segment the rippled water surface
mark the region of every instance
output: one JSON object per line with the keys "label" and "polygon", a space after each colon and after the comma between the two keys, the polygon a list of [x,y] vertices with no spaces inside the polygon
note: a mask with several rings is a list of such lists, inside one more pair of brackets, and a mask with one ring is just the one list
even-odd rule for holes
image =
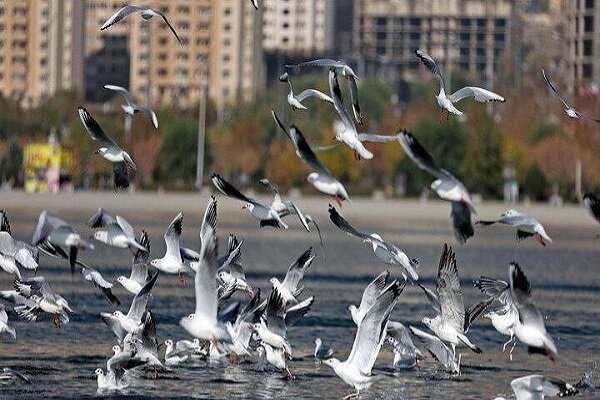
{"label": "rippled water surface", "polygon": [[[511,231],[502,227],[482,231],[466,246],[456,248],[465,301],[468,305],[480,298],[472,285],[473,278],[482,275],[506,278],[508,262],[519,261],[533,285],[534,302],[543,310],[549,332],[556,340],[560,355],[556,364],[537,356],[528,356],[523,346],[517,345],[512,363],[500,350],[504,339],[485,321],[478,321],[468,335],[483,349],[483,354],[463,353],[462,377],[451,379],[439,372],[429,357],[418,371],[396,372],[389,369],[392,356],[389,348],[384,347],[373,372],[388,375],[363,394],[365,398],[402,399],[484,399],[510,393],[510,379],[532,373],[539,373],[576,382],[588,363],[597,360],[600,348],[600,244],[593,225],[578,228],[550,225],[548,231],[554,233],[555,242],[545,249],[531,241],[517,244]],[[345,358],[352,346],[353,325],[346,307],[360,302],[360,290],[385,267],[375,262],[367,246],[335,230],[324,215],[320,215],[326,248],[324,257],[320,252],[306,278],[306,295],[316,295],[316,301],[307,317],[288,332],[296,357],[289,366],[296,379],[288,383],[276,372],[258,372],[255,358],[234,364],[228,361],[209,363],[201,362],[161,373],[158,380],[144,379],[124,394],[138,398],[283,398],[339,398],[352,391],[326,366],[317,367],[311,357],[314,337],[320,337],[337,350],[337,355]],[[71,278],[66,265],[42,257],[40,271],[67,300],[75,311],[71,323],[58,330],[49,322],[30,324],[18,321],[14,313],[9,313],[9,321],[17,330],[17,342],[5,337],[0,342],[0,365],[15,368],[31,377],[33,385],[12,384],[0,387],[0,399],[97,397],[94,370],[104,366],[116,338],[97,316],[114,308],[78,276]],[[291,261],[309,246],[319,247],[316,238],[294,227],[287,232],[260,229],[236,206],[218,228],[223,244],[229,231],[244,237],[243,259],[252,285],[266,289],[270,276],[282,276]],[[421,261],[420,273],[425,284],[433,288],[438,258],[443,242],[452,240],[446,223],[406,224],[384,215],[377,219],[362,218],[356,212],[352,221],[368,230],[376,230]],[[159,340],[185,338],[185,332],[177,321],[194,309],[193,287],[178,287],[176,277],[161,274],[157,282],[151,307],[156,317]],[[81,257],[111,279],[128,272],[130,257],[127,250],[112,249],[99,244],[95,250]],[[162,232],[176,212],[129,212],[123,214],[137,228],[145,227],[150,233],[153,257],[164,251]],[[395,320],[420,327],[419,319],[431,311],[419,288],[408,286],[393,314]],[[39,210],[9,210],[13,231],[17,237],[28,240],[31,236]],[[183,242],[194,247],[204,199],[198,202],[197,213],[186,213]],[[84,233],[89,233],[82,222],[89,213],[78,211],[66,218]],[[0,272],[0,289],[9,289],[12,284],[11,276]],[[123,311],[132,298],[117,286],[114,293],[123,301]]]}

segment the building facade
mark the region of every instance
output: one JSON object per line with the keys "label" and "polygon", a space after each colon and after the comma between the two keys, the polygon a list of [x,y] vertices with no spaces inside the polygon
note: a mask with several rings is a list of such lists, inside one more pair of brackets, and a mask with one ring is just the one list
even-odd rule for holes
{"label": "building facade", "polygon": [[511,37],[511,22],[514,18],[516,0],[354,0],[354,28],[353,51],[357,58],[361,58],[366,67],[364,73],[373,74],[383,71],[387,75],[395,73],[399,78],[411,79],[420,67],[420,61],[413,55],[416,49],[426,50],[446,71],[457,69],[482,82],[493,84],[492,79],[495,73],[506,61],[506,57],[510,55]]}
{"label": "building facade", "polygon": [[598,1],[590,0],[571,0],[564,3],[566,17],[565,34],[567,41],[567,64],[568,82],[570,87],[588,84],[592,82],[597,82],[600,78],[600,64],[597,60],[600,53],[600,5]]}

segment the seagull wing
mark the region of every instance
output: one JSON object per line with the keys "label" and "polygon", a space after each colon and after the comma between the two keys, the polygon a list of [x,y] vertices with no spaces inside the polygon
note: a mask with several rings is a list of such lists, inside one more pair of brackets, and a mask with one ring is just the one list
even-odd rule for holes
{"label": "seagull wing", "polygon": [[329,84],[331,97],[333,100],[334,107],[344,125],[347,129],[349,128],[354,130],[354,123],[348,112],[344,103],[342,95],[337,76],[337,73],[335,69],[331,68],[329,71]]}
{"label": "seagull wing", "polygon": [[302,212],[294,203],[290,201],[286,201],[286,203],[285,203],[287,207],[292,209],[293,211],[297,216],[302,225],[308,233],[309,231],[310,233],[310,228],[307,220]]}
{"label": "seagull wing", "polygon": [[179,43],[179,44],[183,44],[179,36],[174,28],[168,20],[165,14],[159,11],[154,10],[154,12],[160,16],[171,31],[174,35]]}
{"label": "seagull wing", "polygon": [[120,150],[120,148],[113,140],[108,137],[96,121],[86,109],[82,107],[78,108],[80,118],[85,128],[92,140],[100,142],[103,146],[115,148]]}
{"label": "seagull wing", "polygon": [[152,278],[143,286],[139,293],[135,295],[132,301],[127,317],[135,321],[141,321],[141,320],[146,309],[147,304],[152,295],[151,291],[156,281],[158,276],[158,272],[156,272]]}
{"label": "seagull wing", "polygon": [[387,245],[383,242],[365,233],[360,232],[350,225],[348,221],[343,218],[334,207],[330,204],[328,209],[329,213],[330,220],[341,230],[349,235],[354,236],[369,242],[376,242],[383,246],[387,248]]}
{"label": "seagull wing", "polygon": [[348,65],[345,63],[337,60],[329,59],[316,59],[312,60],[303,62],[295,64],[289,64],[284,66],[287,68],[314,67],[322,67],[337,68],[341,68]]}
{"label": "seagull wing", "polygon": [[303,279],[304,275],[314,259],[315,256],[313,254],[312,247],[310,247],[295,260],[290,266],[282,283],[282,286],[288,289],[292,293],[297,291],[299,282]]}
{"label": "seagull wing", "polygon": [[164,235],[164,239],[166,244],[166,253],[181,260],[180,248],[180,244],[179,239],[182,233],[183,221],[183,214],[181,211],[173,220],[168,227]]}
{"label": "seagull wing", "polygon": [[397,141],[399,137],[398,135],[383,135],[363,133],[359,133],[358,135],[358,139],[362,142],[367,142],[386,143],[394,141]]}
{"label": "seagull wing", "polygon": [[128,105],[133,107],[134,105],[133,99],[131,94],[128,90],[123,87],[115,85],[104,85],[104,88],[107,89],[118,92],[119,93],[123,96]]}
{"label": "seagull wing", "polygon": [[8,219],[8,218],[4,209],[0,209],[0,231],[5,231],[9,233],[10,235],[11,231],[10,223]]}
{"label": "seagull wing", "polygon": [[34,232],[32,239],[32,244],[37,245],[41,242],[45,240],[52,232],[58,228],[65,227],[69,227],[67,223],[63,220],[59,218],[52,215],[46,211],[44,211],[39,215],[38,223]]}
{"label": "seagull wing", "polygon": [[332,104],[334,103],[333,99],[329,96],[322,92],[314,89],[307,89],[302,92],[296,96],[297,100],[301,102],[310,97],[315,97],[321,100],[328,102]]}
{"label": "seagull wing", "polygon": [[139,249],[136,250],[133,260],[133,264],[143,264],[147,263],[149,258],[150,252],[150,241],[147,232],[143,229],[138,238],[137,241],[145,250]]}
{"label": "seagull wing", "polygon": [[441,306],[437,294],[430,289],[421,284],[418,284],[420,288],[421,288],[428,299],[432,308],[439,314],[441,314]]}
{"label": "seagull wing", "polygon": [[465,244],[468,239],[474,235],[474,230],[473,225],[471,219],[471,209],[466,205],[460,202],[451,202],[451,218],[455,237],[458,243]]}
{"label": "seagull wing", "polygon": [[354,76],[349,76],[351,98],[353,111],[356,122],[362,125],[363,123],[363,118],[359,102],[358,89],[356,80]]}
{"label": "seagull wing", "polygon": [[472,97],[476,101],[484,103],[489,102],[496,101],[501,102],[505,102],[505,99],[501,96],[491,91],[481,88],[468,86],[458,90],[447,97],[454,103],[468,97]]}
{"label": "seagull wing", "polygon": [[200,232],[201,237],[203,236],[208,228],[211,228],[216,235],[217,227],[218,223],[217,216],[217,201],[215,197],[211,196],[207,205],[202,222]]}
{"label": "seagull wing", "polygon": [[290,134],[285,127],[282,122],[277,115],[273,109],[271,109],[271,113],[272,117],[277,125],[284,134],[293,142],[294,146],[295,148],[296,146],[296,145],[293,139]]}
{"label": "seagull wing", "polygon": [[409,328],[414,335],[422,342],[430,354],[448,370],[452,370],[452,367],[454,363],[454,360],[452,352],[438,337],[425,332],[410,325]]}
{"label": "seagull wing", "polygon": [[533,326],[544,332],[546,331],[544,320],[542,315],[538,308],[533,303],[531,299],[531,285],[521,268],[518,264],[512,263],[509,268],[510,278],[510,284],[511,294],[519,314],[519,318],[522,324]]}
{"label": "seagull wing", "polygon": [[127,333],[122,327],[117,318],[110,313],[106,313],[102,312],[100,316],[104,323],[110,328],[120,341],[124,339]]}
{"label": "seagull wing", "polygon": [[465,309],[461,290],[456,261],[456,256],[451,247],[444,245],[439,264],[436,288],[441,308],[441,316],[443,321],[453,327],[459,332],[463,332],[465,315]]}
{"label": "seagull wing", "polygon": [[391,313],[397,301],[397,298],[402,291],[404,287],[399,285],[398,282],[394,282],[378,297],[373,305],[367,312],[359,325],[351,352],[346,362],[349,366],[350,364],[364,375],[370,375],[372,369],[386,336],[386,327]]}
{"label": "seagull wing", "polygon": [[266,323],[270,331],[273,333],[286,338],[285,310],[286,305],[280,293],[275,289],[271,291],[266,305],[265,316]]}
{"label": "seagull wing", "polygon": [[558,97],[565,107],[569,109],[572,108],[564,99],[560,94],[556,88],[548,78],[546,74],[544,69],[542,69],[542,73],[544,78],[550,87],[557,97]]}
{"label": "seagull wing", "polygon": [[251,203],[257,205],[261,205],[255,200],[247,197],[232,185],[228,182],[220,175],[215,173],[211,178],[214,185],[221,193],[229,197],[234,198],[247,203]]}
{"label": "seagull wing", "polygon": [[135,241],[135,232],[133,227],[122,217],[118,215],[116,217],[116,222],[123,232],[127,237]]}
{"label": "seagull wing", "polygon": [[583,197],[583,202],[584,206],[596,220],[600,222],[600,199],[599,199],[592,194],[590,193],[586,193]]}
{"label": "seagull wing", "polygon": [[370,309],[377,300],[377,299],[388,285],[389,271],[386,270],[379,275],[372,281],[370,282],[364,290],[362,295],[361,302],[359,306],[359,310],[366,312]]}
{"label": "seagull wing", "polygon": [[285,315],[285,322],[286,326],[292,326],[296,324],[310,309],[314,301],[314,296],[312,296],[293,306],[288,308]]}
{"label": "seagull wing", "polygon": [[405,130],[400,130],[398,139],[405,152],[417,165],[421,169],[426,171],[440,179],[448,179],[457,180],[450,173],[439,167],[431,155],[417,140],[412,133]]}
{"label": "seagull wing", "polygon": [[216,277],[218,265],[217,259],[218,243],[216,235],[212,228],[207,227],[201,239],[202,245],[199,264],[196,270],[195,281],[195,295],[196,299],[195,316],[201,316],[215,322],[217,321],[218,305],[218,301],[216,281]]}
{"label": "seagull wing", "polygon": [[95,214],[91,216],[87,222],[87,225],[91,228],[99,228],[106,227],[111,224],[116,223],[116,218],[102,208],[98,208]]}
{"label": "seagull wing", "polygon": [[444,86],[444,81],[441,70],[433,58],[422,50],[415,50],[415,54],[430,71],[435,75],[436,75],[439,80],[442,87]]}
{"label": "seagull wing", "polygon": [[127,5],[120,9],[115,13],[101,26],[100,30],[104,30],[116,23],[122,20],[127,16],[135,12],[139,12],[144,10],[146,8],[135,6]]}
{"label": "seagull wing", "polygon": [[546,380],[542,375],[530,375],[514,379],[511,383],[511,387],[517,399],[543,400],[545,396],[544,389],[545,384]]}
{"label": "seagull wing", "polygon": [[131,180],[133,180],[135,176],[135,170],[129,170],[125,162],[114,162],[113,165],[113,182],[116,189],[125,189],[129,187]]}
{"label": "seagull wing", "polygon": [[302,133],[296,126],[292,126],[289,132],[293,143],[296,149],[296,154],[309,166],[319,173],[323,175],[332,176],[328,169],[320,162],[311,148],[304,137]]}

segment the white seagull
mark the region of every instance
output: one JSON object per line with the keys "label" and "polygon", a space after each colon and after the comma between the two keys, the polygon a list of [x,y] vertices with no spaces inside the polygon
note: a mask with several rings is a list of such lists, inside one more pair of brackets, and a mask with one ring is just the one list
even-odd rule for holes
{"label": "white seagull", "polygon": [[14,287],[19,294],[31,300],[22,305],[15,306],[15,311],[19,316],[22,319],[32,322],[40,321],[47,313],[53,316],[53,321],[56,327],[60,329],[61,323],[67,323],[70,321],[69,314],[73,312],[68,303],[64,298],[53,290],[50,285],[43,276],[37,276],[30,279],[14,281]]}
{"label": "white seagull", "polygon": [[515,302],[519,317],[514,327],[514,332],[517,338],[521,342],[528,346],[529,353],[539,353],[547,356],[550,360],[555,361],[558,356],[558,352],[555,343],[547,332],[543,315],[533,303],[531,297],[531,285],[519,265],[515,263],[511,263],[509,267],[510,285],[511,295]]}
{"label": "white seagull", "polygon": [[9,334],[11,336],[16,340],[16,333],[15,329],[9,326],[8,325],[8,316],[5,308],[1,303],[0,306],[0,337],[5,333]]}
{"label": "white seagull", "polygon": [[442,199],[451,202],[451,219],[453,224],[454,234],[456,239],[460,244],[464,244],[468,239],[474,235],[474,231],[471,219],[471,212],[475,213],[475,209],[470,195],[463,183],[446,170],[438,166],[434,159],[409,131],[403,130],[399,133],[399,141],[405,152],[417,165],[421,169],[428,172],[437,178],[430,186],[433,191]]}
{"label": "white seagull", "polygon": [[92,140],[100,142],[100,148],[95,152],[113,164],[113,177],[115,187],[119,189],[128,187],[137,167],[130,155],[115,143],[112,139],[107,136],[100,126],[84,107],[78,108],[80,118],[85,128]]}
{"label": "white seagull", "polygon": [[155,16],[162,18],[165,23],[172,32],[180,44],[183,44],[177,33],[173,27],[169,22],[167,18],[161,11],[155,10],[149,7],[145,6],[143,7],[131,5],[127,5],[120,9],[115,13],[101,26],[100,30],[104,30],[108,28],[114,24],[122,20],[129,15],[134,13],[139,12],[141,16],[144,20],[149,20]]}
{"label": "white seagull", "polygon": [[387,340],[392,344],[394,356],[392,367],[399,369],[411,369],[415,367],[419,368],[418,362],[423,359],[423,355],[419,349],[414,344],[407,328],[400,322],[389,320],[387,327]]}
{"label": "white seagull", "polygon": [[149,263],[151,265],[159,270],[169,274],[178,274],[180,283],[185,286],[185,281],[182,274],[185,273],[192,273],[193,269],[184,264],[181,252],[179,239],[182,233],[183,223],[183,214],[181,211],[173,220],[168,227],[164,235],[164,239],[166,244],[166,251],[164,256],[158,259],[154,259]]}
{"label": "white seagull", "polygon": [[341,201],[348,200],[349,202],[349,197],[345,188],[318,159],[301,132],[296,126],[292,126],[288,132],[283,125],[273,110],[271,110],[272,115],[276,123],[291,141],[295,149],[296,154],[304,163],[315,171],[308,175],[307,180],[320,192],[333,197],[341,208]]}
{"label": "white seagull", "polygon": [[129,115],[133,116],[137,113],[142,113],[148,115],[155,129],[158,129],[158,121],[157,117],[155,113],[152,109],[145,107],[140,106],[136,104],[133,100],[131,93],[126,89],[120,86],[112,85],[105,85],[104,88],[114,91],[119,92],[124,98],[127,104],[121,106],[124,112]]}
{"label": "white seagull", "polygon": [[458,375],[460,374],[460,364],[461,356],[459,353],[458,362],[455,358],[452,351],[437,337],[412,326],[409,326],[410,331],[420,340],[430,354],[443,366],[445,371],[451,374]]}
{"label": "white seagull", "polygon": [[287,328],[285,319],[286,315],[286,303],[278,290],[274,289],[271,293],[268,298],[264,315],[259,322],[255,323],[253,327],[263,343],[284,351],[286,357],[292,357],[292,350],[287,338]]}
{"label": "white seagull", "polygon": [[[578,393],[578,389],[572,385],[558,380],[545,378],[544,376],[535,374],[537,375],[530,375],[517,378],[511,381],[511,387],[514,393],[516,400],[543,400],[546,396],[551,397],[564,397],[573,396]],[[497,397],[493,400],[507,400],[503,397]]]}
{"label": "white seagull", "polygon": [[419,266],[419,261],[415,258],[409,259],[404,252],[394,245],[383,241],[380,235],[376,233],[368,234],[360,232],[350,225],[337,211],[332,205],[329,205],[329,215],[332,222],[340,229],[349,235],[357,237],[361,239],[366,243],[371,243],[375,257],[382,262],[386,264],[399,266],[403,269],[401,273],[405,281],[410,277],[411,280],[418,281],[418,274],[416,270]]}
{"label": "white seagull", "polygon": [[553,92],[560,100],[564,106],[565,107],[564,111],[569,118],[572,119],[579,119],[581,115],[580,113],[568,104],[560,94],[556,88],[549,79],[545,73],[545,71],[542,67],[542,73],[545,80],[548,84]]}
{"label": "white seagull", "polygon": [[300,109],[304,110],[308,109],[301,103],[305,100],[310,97],[314,97],[329,103],[333,104],[333,99],[327,95],[320,91],[315,89],[309,89],[305,90],[299,94],[295,96],[292,85],[291,80],[288,73],[286,72],[279,77],[279,81],[288,83],[290,90],[287,97],[288,104],[294,109]]}
{"label": "white seagull", "polygon": [[144,246],[137,242],[134,229],[129,222],[119,215],[113,216],[107,212],[103,208],[99,208],[96,212],[88,221],[88,226],[93,229],[100,228],[106,228],[95,231],[93,235],[94,239],[113,247],[122,248],[129,248],[133,253],[134,249],[145,251],[147,250]]}
{"label": "white seagull", "polygon": [[145,250],[138,249],[135,254],[131,268],[130,276],[128,277],[122,275],[117,278],[117,282],[121,284],[129,293],[136,295],[148,281],[148,261],[150,253],[150,242],[146,231],[143,229],[137,242],[145,248]]}
{"label": "white seagull", "polygon": [[221,341],[231,343],[231,337],[223,323],[217,319],[218,305],[216,277],[218,265],[217,254],[218,248],[217,239],[215,233],[211,227],[208,226],[201,239],[202,245],[199,264],[195,274],[195,291],[196,303],[195,312],[185,317],[181,318],[180,324],[190,335],[201,340],[210,341],[214,343]]}
{"label": "white seagull", "polygon": [[323,342],[320,338],[316,338],[315,341],[314,357],[316,362],[320,364],[322,361],[332,357],[333,356],[334,350],[325,344]]}
{"label": "white seagull", "polygon": [[464,345],[468,347],[477,354],[483,352],[465,336],[465,309],[459,279],[455,253],[453,252],[452,248],[444,244],[443,250],[439,262],[436,288],[437,296],[439,300],[440,313],[433,318],[425,317],[421,321],[438,336],[443,341],[450,344],[453,352],[453,357],[456,357],[456,347],[460,345]]}
{"label": "white seagull", "polygon": [[348,309],[355,324],[359,326],[363,318],[377,300],[378,298],[388,286],[389,271],[384,271],[368,284],[364,290],[361,298],[361,302],[358,308],[354,305],[350,305]]}
{"label": "white seagull", "polygon": [[372,368],[377,358],[386,336],[386,326],[392,311],[397,302],[397,298],[404,288],[394,281],[376,300],[359,324],[351,352],[346,361],[341,361],[336,358],[330,358],[322,362],[331,367],[336,374],[347,384],[355,388],[356,392],[344,398],[346,399],[359,396],[361,391],[369,388],[377,378],[371,375]]}
{"label": "white seagull", "polygon": [[273,209],[269,206],[264,205],[259,202],[244,195],[241,192],[228,182],[220,175],[215,173],[213,174],[211,179],[215,187],[223,194],[227,196],[244,202],[246,204],[241,208],[247,209],[253,217],[260,221],[267,220],[275,220],[278,224],[277,228],[288,229],[288,225],[284,223],[280,217],[278,212]]}
{"label": "white seagull", "polygon": [[270,281],[274,289],[280,293],[285,303],[298,304],[297,296],[303,291],[304,287],[299,288],[298,285],[311,265],[315,257],[312,250],[312,246],[303,253],[290,265],[282,283],[276,277],[272,277]]}
{"label": "white seagull", "polygon": [[10,233],[5,231],[0,231],[0,267],[6,271],[14,273],[20,278],[18,266],[21,266],[27,269],[36,271],[38,267],[38,264],[36,259],[37,255],[30,247],[23,242],[13,239]]}
{"label": "white seagull", "polygon": [[491,91],[478,87],[469,86],[462,88],[451,94],[446,94],[445,89],[445,85],[443,76],[439,67],[431,56],[421,50],[415,50],[415,54],[432,73],[438,78],[440,86],[440,91],[436,98],[439,106],[445,111],[447,116],[451,113],[458,116],[463,115],[463,112],[457,109],[454,104],[465,98],[472,98],[476,101],[484,103],[494,101],[505,102],[505,99],[501,96]]}
{"label": "white seagull", "polygon": [[546,232],[542,224],[536,219],[528,215],[512,209],[502,213],[498,220],[481,220],[476,223],[486,226],[498,223],[512,226],[517,229],[516,236],[518,242],[528,237],[533,236],[541,245],[546,246],[546,242],[552,243],[552,240]]}

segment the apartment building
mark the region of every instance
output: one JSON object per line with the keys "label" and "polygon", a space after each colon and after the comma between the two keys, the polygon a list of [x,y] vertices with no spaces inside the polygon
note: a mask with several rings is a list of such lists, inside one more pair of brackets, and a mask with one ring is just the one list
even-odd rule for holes
{"label": "apartment building", "polygon": [[567,53],[567,70],[569,86],[571,87],[598,81],[600,78],[600,64],[597,60],[600,53],[600,5],[598,1],[590,0],[571,0],[564,3],[564,11],[566,16],[565,33],[568,48]]}

